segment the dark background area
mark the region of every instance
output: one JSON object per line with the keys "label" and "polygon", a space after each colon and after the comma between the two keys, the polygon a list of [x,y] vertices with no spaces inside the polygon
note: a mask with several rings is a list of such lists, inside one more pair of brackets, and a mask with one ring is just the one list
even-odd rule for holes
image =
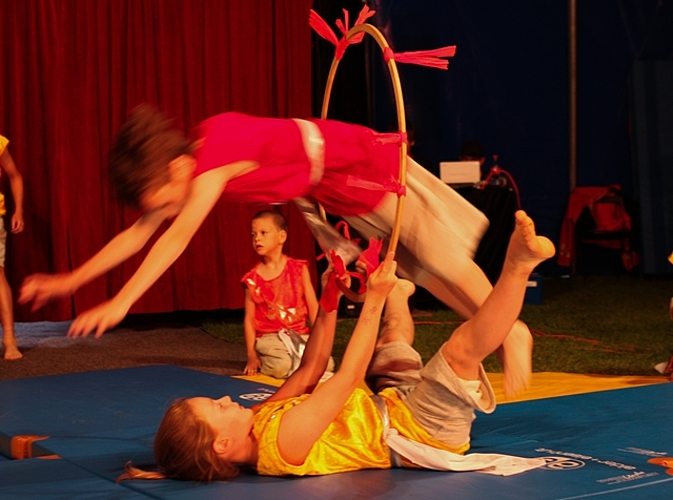
{"label": "dark background area", "polygon": [[[461,143],[475,138],[484,144],[488,168],[493,155],[498,155],[500,167],[512,174],[520,190],[522,207],[534,218],[539,230],[557,243],[570,192],[569,151],[569,2],[554,1],[546,3],[450,0],[373,0],[367,3],[378,13],[369,21],[381,30],[395,52],[425,50],[456,44],[457,50],[446,71],[398,63],[405,101],[406,115],[416,134],[415,154],[429,170],[438,173],[440,161],[456,160]],[[671,274],[673,267],[665,259],[673,247],[673,199],[673,185],[668,178],[673,170],[673,108],[671,104],[673,41],[673,2],[663,0],[577,2],[577,53],[578,133],[577,186],[621,185],[627,197],[634,221],[634,240],[642,254],[640,271],[646,274]],[[369,37],[364,44],[349,47],[339,67],[330,106],[330,116],[385,130],[396,117],[390,79],[378,47]],[[314,34],[314,113],[318,113],[334,47]],[[334,1],[316,0],[313,7],[331,24],[343,16],[342,7],[350,12],[351,26],[363,4],[360,0]],[[605,266],[606,256],[599,253],[586,272],[618,272],[624,268]],[[540,267],[544,274],[565,274],[570,270],[551,261]]]}

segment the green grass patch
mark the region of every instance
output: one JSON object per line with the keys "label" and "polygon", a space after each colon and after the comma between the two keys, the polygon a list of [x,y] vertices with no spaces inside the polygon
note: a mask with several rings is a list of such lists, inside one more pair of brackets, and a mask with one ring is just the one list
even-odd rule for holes
{"label": "green grass patch", "polygon": [[[571,278],[551,277],[543,280],[543,300],[541,305],[524,305],[521,317],[534,333],[533,371],[617,375],[657,375],[652,366],[668,359],[673,353],[673,323],[669,317],[669,301],[673,293],[673,281],[668,279],[650,279],[629,275],[617,276],[576,276]],[[438,305],[430,311],[415,311],[416,331],[415,347],[426,362],[462,321],[455,313]],[[244,344],[241,312],[221,315],[209,315],[200,319],[199,326],[211,334],[228,342]],[[339,319],[333,354],[336,360],[340,361],[356,320],[349,318]],[[490,356],[484,363],[486,370],[493,372],[501,371],[495,356]]]}

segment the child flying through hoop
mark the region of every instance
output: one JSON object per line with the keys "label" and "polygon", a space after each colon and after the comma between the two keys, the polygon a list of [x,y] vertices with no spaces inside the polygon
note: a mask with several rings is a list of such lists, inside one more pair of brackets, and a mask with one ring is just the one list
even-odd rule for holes
{"label": "child flying through hoop", "polygon": [[[192,144],[154,108],[144,104],[135,109],[117,136],[110,153],[110,177],[120,199],[145,211],[135,224],[120,233],[85,263],[69,272],[56,275],[37,274],[26,278],[20,292],[20,303],[32,302],[36,309],[51,299],[68,295],[138,252],[166,219],[173,219],[169,228],[158,239],[134,275],[111,299],[81,314],[72,322],[68,333],[72,338],[95,333],[96,338],[120,322],[131,307],[180,255],[219,199],[244,202],[280,202],[308,196],[321,204],[327,212],[345,217],[365,237],[386,238],[394,225],[398,195],[407,194],[396,255],[400,274],[426,289],[466,319],[474,315],[491,291],[492,286],[472,257],[488,222],[484,215],[428,171],[409,159],[405,189],[397,181],[399,166],[399,148],[395,141],[404,140],[360,126],[329,120],[302,120],[255,117],[234,112],[214,116],[198,127],[198,140]],[[504,367],[506,392],[514,393],[529,383],[532,337],[526,326],[517,320],[499,350]]]}

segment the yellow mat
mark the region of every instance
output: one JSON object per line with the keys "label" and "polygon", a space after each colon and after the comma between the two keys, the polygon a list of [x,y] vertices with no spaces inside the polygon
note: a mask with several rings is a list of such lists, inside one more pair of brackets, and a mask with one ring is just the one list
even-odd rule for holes
{"label": "yellow mat", "polygon": [[[670,380],[665,376],[617,376],[576,374],[545,372],[533,373],[530,389],[514,398],[506,399],[503,393],[503,373],[491,373],[487,374],[493,386],[496,397],[498,403],[514,402],[577,394],[667,382]],[[284,381],[260,374],[252,376],[240,376],[240,378],[279,387]]]}
{"label": "yellow mat", "polygon": [[664,376],[618,376],[577,374],[546,372],[533,373],[530,388],[515,398],[505,399],[503,392],[503,373],[489,373],[488,377],[494,389],[498,403],[514,402],[577,394],[659,383],[668,382],[668,378]]}

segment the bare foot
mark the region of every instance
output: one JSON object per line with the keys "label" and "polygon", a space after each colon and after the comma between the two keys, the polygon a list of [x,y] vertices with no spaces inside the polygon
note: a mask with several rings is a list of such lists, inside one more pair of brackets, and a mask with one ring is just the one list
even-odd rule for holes
{"label": "bare foot", "polygon": [[534,223],[531,219],[524,211],[520,210],[515,213],[515,229],[510,240],[507,252],[506,263],[520,269],[531,271],[541,262],[553,256],[555,252],[555,248],[552,242],[548,238],[536,235]]}
{"label": "bare foot", "polygon": [[5,344],[4,360],[17,360],[23,357],[16,344]]}

